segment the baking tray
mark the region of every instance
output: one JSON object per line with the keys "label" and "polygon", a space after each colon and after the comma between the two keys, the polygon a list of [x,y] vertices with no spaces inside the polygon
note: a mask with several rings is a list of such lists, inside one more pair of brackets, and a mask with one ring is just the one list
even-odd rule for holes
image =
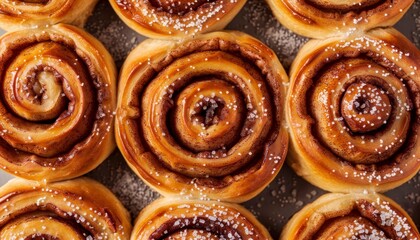
{"label": "baking tray", "polygon": [[[296,175],[288,166],[284,165],[281,171],[273,182],[260,194],[253,199],[243,204],[248,209],[267,227],[274,239],[278,238],[283,227],[291,216],[307,204],[313,201],[325,192],[313,186]],[[248,0],[247,4],[233,21],[228,25],[227,29],[238,30],[248,33],[264,42],[276,52],[287,71],[300,47],[309,39],[296,35],[279,24],[263,0]],[[133,220],[143,208],[160,195],[145,185],[128,167],[119,151],[115,150],[113,154],[96,169],[87,175],[101,182],[114,192],[130,212]],[[95,9],[86,26],[86,30],[99,39],[108,49],[113,56],[119,69],[129,52],[145,38],[128,28],[116,15],[107,1],[101,0]],[[412,180],[400,187],[386,193],[390,197],[400,204],[412,217],[420,229],[420,172]],[[405,16],[395,27],[415,43],[418,48],[420,47],[420,1],[417,0]],[[4,184],[12,176],[0,171],[0,184]]]}

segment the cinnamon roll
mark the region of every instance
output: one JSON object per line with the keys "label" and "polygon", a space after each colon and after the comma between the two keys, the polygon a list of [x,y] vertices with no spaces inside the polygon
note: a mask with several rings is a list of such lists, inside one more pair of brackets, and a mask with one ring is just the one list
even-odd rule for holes
{"label": "cinnamon roll", "polygon": [[98,0],[0,0],[0,28],[1,28],[7,31],[13,31],[26,28],[37,28],[58,23],[66,23],[82,27],[90,15]]}
{"label": "cinnamon roll", "polygon": [[113,8],[120,18],[131,28],[142,35],[152,38],[180,38],[201,33],[209,32],[222,29],[233,19],[245,4],[247,0],[231,0],[227,1],[219,0],[183,0],[179,1],[171,0],[166,0],[162,1],[156,0],[109,0]]}
{"label": "cinnamon roll", "polygon": [[116,125],[117,144],[129,165],[149,185],[164,195],[182,194],[189,196],[240,202],[249,199],[259,193],[278,173],[284,161],[288,145],[288,139],[283,117],[285,92],[284,86],[289,80],[274,52],[257,40],[243,33],[237,32],[215,32],[179,42],[156,40],[147,40],[140,44],[129,56],[123,66],[120,78]]}
{"label": "cinnamon roll", "polygon": [[285,227],[279,239],[283,240],[296,239],[294,240],[312,239],[371,239],[416,240],[420,239],[420,235],[414,223],[408,214],[396,203],[392,200],[379,194],[348,194],[330,193],[324,195],[295,214]]}
{"label": "cinnamon roll", "polygon": [[378,27],[392,26],[405,14],[414,2],[414,0],[355,0],[351,1],[321,0],[267,0],[267,1],[275,16],[282,25],[299,34],[307,37],[316,38],[326,38],[335,36],[346,35],[355,32],[361,32]]}
{"label": "cinnamon roll", "polygon": [[377,29],[367,33],[347,38],[333,38],[321,41],[315,40],[309,42],[301,50],[292,66],[291,73],[291,81],[286,104],[287,114],[292,142],[289,162],[297,173],[313,184],[329,191],[339,192],[368,191],[385,191],[401,185],[415,175],[420,170],[420,143],[418,135],[420,127],[420,51],[407,39],[394,29]]}
{"label": "cinnamon roll", "polygon": [[86,178],[82,178],[56,183],[48,184],[20,179],[13,179],[0,188],[0,239],[99,239],[120,240],[129,239],[131,228],[129,214],[115,196],[105,187],[97,182]]}
{"label": "cinnamon roll", "polygon": [[48,28],[34,29],[9,33],[0,38],[0,79],[2,90],[0,101],[0,167],[9,173],[28,179],[53,181],[67,179],[82,175],[99,165],[114,149],[113,121],[116,102],[116,70],[112,58],[100,42],[79,28],[63,24],[59,24]]}
{"label": "cinnamon roll", "polygon": [[155,201],[145,208],[139,215],[137,219],[130,240],[151,239],[155,240],[162,239],[241,239],[268,240],[272,239],[265,227],[246,209],[238,205],[212,201],[183,200],[168,198],[162,198]]}

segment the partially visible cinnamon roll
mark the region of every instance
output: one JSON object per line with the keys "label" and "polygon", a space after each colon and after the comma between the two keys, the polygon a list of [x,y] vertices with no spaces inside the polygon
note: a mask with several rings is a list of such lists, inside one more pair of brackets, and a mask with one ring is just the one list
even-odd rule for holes
{"label": "partially visible cinnamon roll", "polygon": [[151,239],[155,240],[166,239],[241,239],[268,240],[272,239],[270,235],[263,225],[246,209],[238,205],[212,201],[183,200],[171,198],[163,198],[155,201],[141,211],[137,219],[131,236],[131,240],[136,240]]}
{"label": "partially visible cinnamon roll", "polygon": [[27,28],[40,28],[58,23],[66,23],[81,27],[82,27],[90,15],[98,0],[0,0],[0,28],[8,31],[12,31]]}
{"label": "partially visible cinnamon roll", "polygon": [[0,238],[9,240],[16,239],[77,239],[84,240],[91,239],[128,240],[131,232],[130,217],[128,212],[113,194],[101,184],[87,178],[82,178],[49,184],[19,179],[13,179],[0,188]]}
{"label": "partially visible cinnamon roll", "polygon": [[355,32],[361,32],[378,27],[392,26],[405,14],[414,2],[414,0],[355,0],[351,1],[321,0],[267,0],[274,14],[281,23],[292,31],[304,36],[314,38],[326,38],[335,36],[346,35]]}
{"label": "partially visible cinnamon roll", "polygon": [[183,0],[179,1],[173,0],[166,0],[162,1],[156,0],[109,0],[115,11],[124,22],[131,28],[141,34],[151,38],[179,38],[222,29],[232,20],[245,4],[247,0],[230,0],[226,1],[222,0]]}
{"label": "partially visible cinnamon roll", "polygon": [[297,240],[316,239],[320,240],[327,239],[351,239],[416,240],[420,240],[420,235],[414,223],[408,214],[396,203],[392,200],[379,194],[348,194],[330,193],[322,196],[295,214],[285,227],[281,235],[280,240],[286,240],[293,239]]}
{"label": "partially visible cinnamon roll", "polygon": [[93,169],[103,161],[114,149],[113,121],[116,102],[116,71],[113,59],[100,42],[79,28],[63,24],[59,24],[52,27],[13,32],[3,35],[0,39],[0,84],[2,93],[0,99],[0,165],[2,169],[12,174],[28,179],[53,181],[67,179],[82,175]]}
{"label": "partially visible cinnamon roll", "polygon": [[123,66],[120,79],[116,126],[117,143],[123,155],[133,170],[150,185],[164,195],[180,194],[197,197],[241,202],[251,198],[263,190],[279,171],[285,159],[288,143],[283,114],[284,108],[285,89],[288,79],[274,52],[257,40],[243,33],[237,32],[215,32],[179,42],[171,41],[147,40],[140,44],[129,56]]}
{"label": "partially visible cinnamon roll", "polygon": [[317,40],[310,41],[301,50],[291,68],[291,82],[288,94],[286,107],[292,142],[289,163],[297,173],[313,184],[329,191],[341,192],[384,191],[397,187],[412,178],[420,170],[420,51],[400,33],[393,29],[377,29],[367,33],[348,37],[332,38],[321,41]]}

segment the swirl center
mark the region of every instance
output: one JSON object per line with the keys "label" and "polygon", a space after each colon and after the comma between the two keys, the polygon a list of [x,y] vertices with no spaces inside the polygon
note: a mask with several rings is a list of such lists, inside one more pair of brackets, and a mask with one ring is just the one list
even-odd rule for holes
{"label": "swirl center", "polygon": [[49,57],[45,56],[45,52],[59,52],[64,51],[76,60],[78,58],[74,54],[58,44],[45,43],[40,43],[23,50],[19,56],[13,60],[9,67],[5,77],[4,87],[7,94],[5,98],[10,108],[18,115],[28,120],[35,121],[55,120],[65,109],[68,101],[64,95],[62,83],[63,79],[62,75],[56,70],[57,66],[48,63]]}
{"label": "swirl center", "polygon": [[391,108],[390,100],[385,91],[372,84],[366,83],[353,83],[347,89],[343,97],[341,104],[341,111],[342,115],[350,129],[354,132],[363,133],[375,130],[386,124],[387,121],[391,114],[392,106]]}
{"label": "swirl center", "polygon": [[196,114],[192,114],[192,120],[201,125],[207,130],[210,126],[215,125],[220,121],[218,120],[223,118],[223,117],[222,113],[224,108],[224,101],[217,97],[207,96],[202,99],[196,104],[195,113]]}
{"label": "swirl center", "polygon": [[178,124],[174,124],[176,132],[179,138],[184,145],[195,151],[211,151],[231,146],[235,141],[240,129],[241,124],[236,124],[244,121],[240,119],[244,109],[240,93],[230,84],[224,81],[213,79],[194,83],[190,85],[181,92],[175,112],[175,120]]}

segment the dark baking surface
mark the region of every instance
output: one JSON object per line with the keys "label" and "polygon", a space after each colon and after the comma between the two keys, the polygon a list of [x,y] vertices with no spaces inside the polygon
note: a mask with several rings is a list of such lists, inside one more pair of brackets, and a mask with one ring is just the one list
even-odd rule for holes
{"label": "dark baking surface", "polygon": [[[260,194],[252,200],[242,204],[253,212],[257,217],[268,229],[274,239],[278,238],[283,227],[292,215],[325,192],[313,186],[296,175],[288,166],[284,165],[281,171],[274,181]],[[282,27],[276,20],[267,6],[262,0],[249,0],[245,7],[227,28],[234,30],[240,30],[252,35],[264,42],[274,50],[287,70],[300,48],[307,40]],[[155,199],[160,195],[147,187],[128,167],[119,151],[117,149],[106,161],[88,175],[109,187],[119,198],[130,212],[133,220],[142,208]],[[145,38],[126,27],[113,11],[107,1],[101,0],[86,26],[87,31],[104,43],[113,56],[119,69],[130,51],[134,47]],[[420,227],[420,172],[412,180],[400,187],[386,193],[390,197],[400,204],[410,215],[414,220],[418,227]],[[416,44],[419,49],[420,43],[420,2],[418,0],[396,27]],[[0,171],[0,184],[4,184],[11,176],[7,174]]]}

